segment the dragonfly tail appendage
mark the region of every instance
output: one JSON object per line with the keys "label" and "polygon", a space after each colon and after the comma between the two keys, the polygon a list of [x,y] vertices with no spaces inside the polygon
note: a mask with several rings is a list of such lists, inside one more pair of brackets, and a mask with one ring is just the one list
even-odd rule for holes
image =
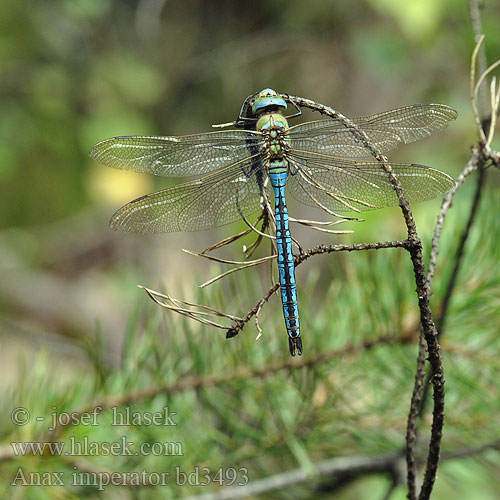
{"label": "dragonfly tail appendage", "polygon": [[289,339],[289,347],[291,355],[302,354],[302,340],[300,334],[300,328],[295,277],[295,269],[292,250],[292,242],[289,227],[289,223],[284,190],[287,178],[287,166],[280,162],[275,164],[270,171],[271,183],[274,189],[275,197],[276,238],[278,253],[278,264],[282,304],[285,323]]}
{"label": "dragonfly tail appendage", "polygon": [[290,337],[289,338],[289,348],[291,356],[295,356],[297,352],[300,355],[302,355],[302,340],[300,336],[294,338]]}

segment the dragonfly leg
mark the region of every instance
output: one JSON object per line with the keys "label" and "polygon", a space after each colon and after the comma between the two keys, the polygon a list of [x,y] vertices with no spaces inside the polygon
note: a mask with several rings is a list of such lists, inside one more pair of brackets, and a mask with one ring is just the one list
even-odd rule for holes
{"label": "dragonfly leg", "polygon": [[286,94],[283,95],[283,96],[287,102],[288,102],[294,106],[296,110],[296,113],[286,116],[287,121],[288,120],[298,117],[302,115],[302,111],[300,107],[294,102],[291,100],[287,99],[288,95]]}

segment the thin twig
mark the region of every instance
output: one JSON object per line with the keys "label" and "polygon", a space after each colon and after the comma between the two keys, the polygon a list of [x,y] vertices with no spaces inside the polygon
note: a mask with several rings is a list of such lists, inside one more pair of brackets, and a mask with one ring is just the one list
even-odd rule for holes
{"label": "thin twig", "polygon": [[[445,293],[440,308],[440,313],[437,321],[438,339],[442,338],[445,323],[449,305],[456,282],[462,261],[466,244],[473,224],[476,217],[484,185],[486,173],[484,156],[479,156],[475,167],[478,171],[478,175],[475,194],[471,207],[467,223],[459,243],[454,260],[454,265],[447,284]],[[432,374],[427,372],[423,386],[423,392],[418,410],[418,413],[422,418],[428,397],[428,383]]]}
{"label": "thin twig", "polygon": [[288,219],[292,222],[303,225],[311,229],[332,234],[351,234],[355,232],[352,230],[335,230],[327,229],[324,227],[317,227],[320,226],[328,226],[337,224],[341,222],[346,222],[344,221],[330,221],[328,222],[316,221],[291,218]]}
{"label": "thin twig", "polygon": [[443,300],[441,306],[441,311],[437,322],[438,336],[442,336],[450,301],[456,282],[462,261],[466,244],[473,224],[477,214],[486,177],[486,170],[483,165],[480,165],[478,169],[478,173],[476,189],[474,196],[466,226],[461,236],[454,260],[454,266],[447,284]]}
{"label": "thin twig", "polygon": [[[498,106],[495,106],[495,96],[491,101],[491,115],[488,134],[488,140],[486,137],[486,133],[484,130],[485,119],[479,121],[480,125],[480,133],[482,141],[489,147],[490,146],[494,131],[494,125],[496,122],[496,114],[498,111]],[[489,74],[493,71],[500,66],[500,60],[498,60],[487,68],[485,72],[481,74],[474,88],[474,99],[476,103],[479,99],[479,90],[482,84]],[[494,89],[492,93],[494,97],[496,93]],[[475,111],[477,111],[477,105]]]}
{"label": "thin twig", "polygon": [[226,238],[204,249],[200,254],[204,255],[229,244],[254,231],[250,228],[249,228],[236,234]]}
{"label": "thin twig", "polygon": [[[472,53],[471,59],[470,82],[470,98],[477,129],[481,139],[481,142],[486,143],[486,138],[482,124],[483,120],[482,115],[482,111],[479,110],[478,97],[476,82],[477,68],[477,63],[478,55],[484,39],[484,35],[479,35],[476,45]],[[479,73],[483,75],[483,72]]]}
{"label": "thin twig", "polygon": [[[481,45],[484,37],[480,11],[481,8],[479,0],[469,0],[469,11],[474,38],[474,40],[478,47],[478,51],[476,55],[478,71],[480,75],[487,69],[487,63],[486,54],[484,45]],[[484,118],[486,106],[486,95],[483,89],[479,95],[478,110],[478,114],[482,122]]]}
{"label": "thin twig", "polygon": [[262,237],[265,237],[274,240],[276,239],[276,237],[266,233],[257,229],[255,225],[254,225],[246,218],[244,214],[240,214],[242,218],[242,219],[251,230]]}
{"label": "thin twig", "polygon": [[472,151],[471,157],[466,165],[455,181],[455,185],[444,197],[439,214],[438,214],[433,236],[431,247],[427,277],[427,284],[430,289],[435,272],[439,247],[439,242],[447,212],[451,206],[455,195],[462,185],[467,177],[478,168],[482,155],[477,147],[474,147]]}
{"label": "thin twig", "polygon": [[486,146],[488,148],[490,147],[494,136],[498,116],[499,112],[500,100],[500,83],[496,89],[496,77],[493,77],[490,83],[490,106],[492,111],[491,114],[491,118]]}
{"label": "thin twig", "polygon": [[[292,222],[301,224],[306,225],[313,225],[311,224],[322,226],[328,226],[335,225],[346,222],[351,221],[346,219],[330,221],[317,221],[305,219],[298,219],[291,217],[289,217],[289,221]],[[364,221],[364,219],[354,219],[357,221]],[[349,232],[353,232],[355,231],[351,231]]]}
{"label": "thin twig", "polygon": [[258,341],[262,337],[263,333],[263,332],[260,326],[259,319],[259,314],[263,304],[261,304],[259,308],[257,310],[255,316],[255,325],[258,332],[258,333],[255,340]]}
{"label": "thin twig", "polygon": [[251,261],[237,261],[226,259],[224,259],[201,253],[187,249],[182,249],[186,254],[198,257],[202,257],[212,261],[225,264],[240,265],[257,265],[263,262],[267,262],[269,260],[275,259],[277,256],[269,256],[261,258]]}
{"label": "thin twig", "polygon": [[[227,329],[227,326],[213,321],[206,318],[208,316],[212,316],[223,317],[232,321],[241,321],[241,319],[236,316],[225,313],[208,306],[188,302],[179,300],[162,293],[147,288],[141,285],[138,285],[139,288],[143,289],[154,302],[164,308],[199,322],[222,329]],[[195,307],[201,309],[197,311],[195,310],[187,309],[182,305],[186,305],[189,307]],[[158,299],[162,298],[173,304],[173,306]]]}
{"label": "thin twig", "polygon": [[265,262],[271,261],[276,259],[277,257],[275,254],[270,256],[262,258],[232,269],[222,273],[198,286],[200,288],[204,288],[221,279],[231,274],[247,268],[255,266]]}
{"label": "thin twig", "polygon": [[[230,244],[247,235],[250,233],[255,232],[254,227],[262,220],[263,222],[261,231],[264,232],[268,225],[268,207],[264,207],[256,220],[253,225],[251,223],[247,229],[236,234],[226,238],[204,249],[200,254],[203,255]],[[258,235],[254,243],[249,247],[245,247],[244,252],[249,258],[249,255],[260,243],[263,237],[259,234]],[[260,233],[258,230],[257,233]]]}

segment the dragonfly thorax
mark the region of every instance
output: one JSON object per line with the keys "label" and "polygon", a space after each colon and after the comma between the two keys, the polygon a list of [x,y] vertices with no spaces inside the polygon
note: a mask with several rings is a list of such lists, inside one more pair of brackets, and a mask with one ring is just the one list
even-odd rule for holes
{"label": "dragonfly thorax", "polygon": [[283,156],[283,148],[287,146],[286,137],[285,137],[288,130],[288,123],[285,117],[278,113],[273,113],[261,116],[256,125],[257,130],[262,132],[266,140],[266,144],[271,156]]}
{"label": "dragonfly thorax", "polygon": [[278,129],[282,132],[285,132],[289,128],[287,120],[282,114],[278,113],[269,113],[261,116],[257,122],[256,127],[258,131],[270,131],[273,129]]}

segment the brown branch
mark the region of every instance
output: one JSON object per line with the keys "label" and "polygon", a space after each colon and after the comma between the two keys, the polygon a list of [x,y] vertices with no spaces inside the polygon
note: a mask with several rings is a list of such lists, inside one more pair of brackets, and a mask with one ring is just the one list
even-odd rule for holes
{"label": "brown branch", "polygon": [[441,306],[441,311],[437,322],[438,334],[439,338],[442,335],[450,301],[456,282],[461,265],[467,240],[468,240],[472,226],[476,218],[484,186],[486,175],[486,170],[482,161],[479,165],[476,189],[465,229],[462,234],[457,250],[454,262],[454,266],[447,285],[446,290]]}
{"label": "brown branch", "polygon": [[[333,118],[339,119],[352,134],[380,163],[381,167],[387,174],[397,196],[408,231],[408,249],[412,261],[417,289],[421,325],[423,335],[427,344],[428,357],[431,368],[434,393],[434,402],[433,419],[427,460],[422,487],[420,491],[419,500],[426,500],[430,497],[436,476],[439,459],[439,455],[444,419],[444,374],[436,328],[432,316],[422,251],[422,245],[417,233],[416,227],[410,207],[399,180],[394,174],[386,157],[373,146],[366,133],[361,130],[355,123],[333,109],[310,100],[292,96],[285,96],[290,100],[300,106],[308,107]],[[408,487],[410,492],[415,492],[415,479],[412,473],[408,473]],[[416,495],[414,494],[408,499],[416,500]],[[410,446],[410,453],[414,450]]]}
{"label": "brown branch", "polygon": [[[469,11],[474,39],[477,44],[483,35],[483,31],[480,11],[482,7],[481,2],[474,0],[469,0]],[[485,120],[489,120],[491,118],[485,116],[487,101],[486,89],[482,87],[479,92],[479,97],[478,108],[480,121],[486,126]],[[487,61],[485,48],[482,44],[478,54],[478,70],[479,74],[483,74],[487,68]]]}
{"label": "brown branch", "polygon": [[[417,470],[416,454],[417,432],[417,419],[421,415],[423,403],[428,398],[429,384],[429,370],[425,371],[426,349],[423,332],[421,333],[417,358],[417,366],[408,419],[408,423],[406,436],[407,442],[407,449],[406,451],[409,494],[409,498],[415,498],[416,494],[416,490],[415,486]],[[476,148],[473,150],[471,158],[458,177],[454,187],[445,195],[438,215],[433,237],[428,267],[427,280],[428,293],[430,293],[432,281],[435,271],[437,260],[440,238],[447,213],[452,204],[453,199],[456,193],[470,174],[478,168],[478,163],[481,156]],[[437,328],[439,338],[440,328]]]}
{"label": "brown branch", "polygon": [[[399,247],[406,248],[410,245],[407,240],[392,241],[373,243],[349,244],[330,245],[330,246],[321,245],[312,249],[305,251],[294,257],[294,263],[296,267],[309,258],[313,256],[328,253],[344,251],[350,252],[374,249],[393,248]],[[262,307],[279,288],[279,284],[274,284],[264,295],[250,311],[240,320],[236,320],[233,324],[227,331],[226,338],[232,338],[236,336],[250,320]]]}
{"label": "brown branch", "polygon": [[484,155],[476,145],[472,149],[471,157],[455,181],[455,186],[447,193],[443,199],[440,211],[437,218],[432,241],[427,276],[428,287],[431,288],[432,282],[435,272],[439,247],[439,243],[445,219],[448,211],[452,205],[453,200],[456,193],[461,187],[468,176],[476,170],[477,170]]}
{"label": "brown branch", "polygon": [[[462,234],[455,256],[453,269],[447,284],[445,293],[440,308],[440,312],[437,322],[438,338],[441,339],[444,331],[444,327],[449,307],[450,302],[459,272],[465,249],[466,243],[469,237],[471,229],[476,217],[481,197],[483,191],[486,174],[485,164],[488,160],[487,156],[480,154],[476,156],[473,152],[473,156],[476,161],[475,167],[478,171],[478,175],[475,194],[470,210],[466,226]],[[423,391],[418,410],[418,414],[422,417],[425,411],[425,407],[428,397],[428,383],[432,374],[427,371],[423,385]],[[467,169],[470,163],[470,161],[465,168]]]}

